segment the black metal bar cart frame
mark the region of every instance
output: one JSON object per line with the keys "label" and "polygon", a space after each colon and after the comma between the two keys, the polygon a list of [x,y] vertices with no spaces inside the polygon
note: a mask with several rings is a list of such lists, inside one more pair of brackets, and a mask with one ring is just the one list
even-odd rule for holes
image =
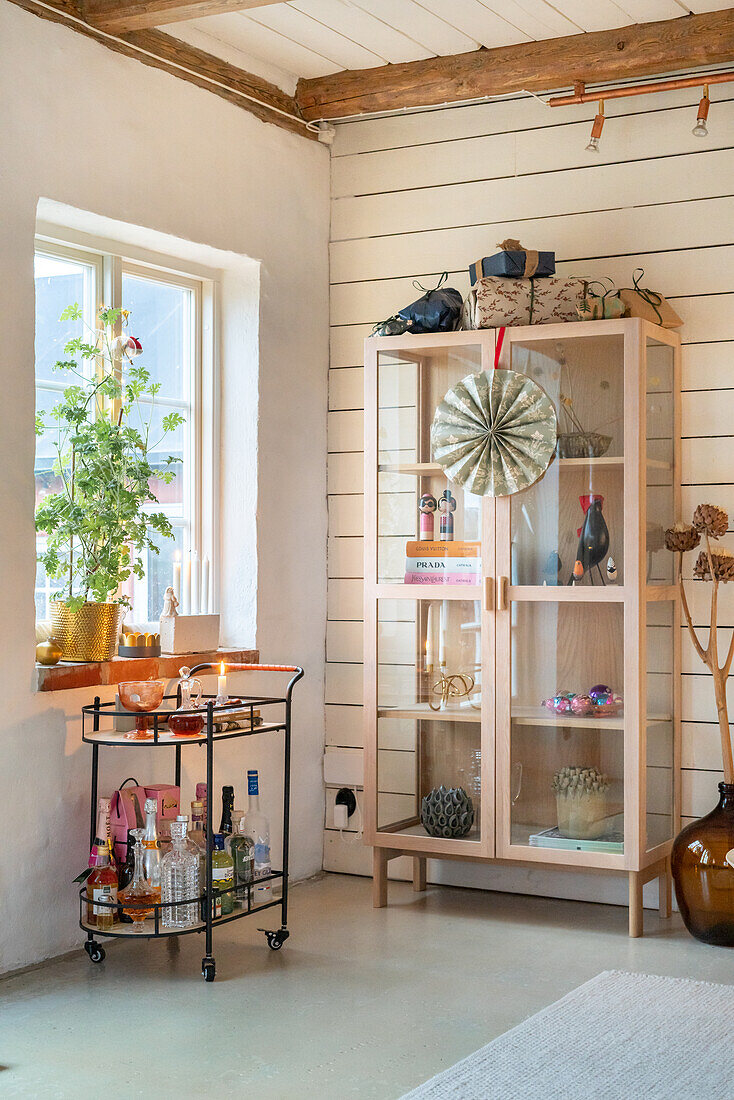
{"label": "black metal bar cart frame", "polygon": [[[211,695],[204,695],[206,724],[198,735],[174,734],[166,728],[167,720],[181,701],[180,688],[176,695],[165,695],[163,702],[172,704],[169,708],[147,712],[146,716],[152,723],[152,736],[147,739],[129,739],[117,730],[100,730],[100,718],[131,718],[130,711],[116,709],[115,703],[102,703],[97,696],[93,704],[82,707],[82,740],[92,745],[91,783],[90,847],[95,839],[100,746],[167,747],[175,750],[175,784],[180,787],[181,771],[181,747],[191,745],[206,746],[207,807],[206,828],[208,839],[213,835],[212,810],[214,746],[219,741],[279,732],[284,732],[283,816],[282,869],[253,880],[253,885],[271,880],[282,882],[281,898],[256,906],[252,904],[253,890],[248,889],[245,907],[216,919],[213,915],[215,895],[223,893],[213,888],[211,840],[207,845],[205,891],[198,897],[187,900],[199,903],[201,920],[193,926],[182,929],[169,929],[161,924],[162,913],[168,906],[187,904],[181,901],[144,906],[147,912],[153,911],[152,930],[143,932],[132,931],[130,925],[117,925],[115,930],[102,930],[88,922],[86,884],[80,890],[80,927],[87,935],[84,948],[92,962],[101,962],[105,956],[104,949],[95,937],[145,939],[200,933],[205,934],[205,954],[202,960],[202,975],[206,981],[214,981],[213,931],[215,927],[276,907],[281,909],[281,926],[275,930],[262,929],[272,950],[280,949],[290,934],[287,927],[289,844],[292,690],[305,673],[299,666],[226,663],[226,673],[250,671],[292,673],[284,697],[238,696],[219,706]],[[238,729],[215,731],[215,717],[226,717],[228,709],[234,715],[235,707]],[[255,709],[271,713],[276,706],[284,709],[270,721],[263,713],[261,725],[255,725]],[[190,675],[219,668],[218,664],[203,663],[191,668]],[[96,900],[95,906],[120,910],[120,903]],[[133,904],[125,905],[126,910],[135,908]]]}

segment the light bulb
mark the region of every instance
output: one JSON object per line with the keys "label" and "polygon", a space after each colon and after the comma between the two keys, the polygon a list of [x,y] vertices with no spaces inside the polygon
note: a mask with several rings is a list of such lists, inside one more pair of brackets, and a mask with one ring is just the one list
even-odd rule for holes
{"label": "light bulb", "polygon": [[708,86],[704,84],[703,95],[699,103],[696,124],[692,131],[693,136],[702,138],[708,136],[708,129],[706,124],[709,112],[710,102],[708,95]]}
{"label": "light bulb", "polygon": [[594,119],[589,142],[586,147],[586,151],[596,153],[599,151],[599,145],[605,119],[604,114],[604,103],[600,99],[597,114]]}

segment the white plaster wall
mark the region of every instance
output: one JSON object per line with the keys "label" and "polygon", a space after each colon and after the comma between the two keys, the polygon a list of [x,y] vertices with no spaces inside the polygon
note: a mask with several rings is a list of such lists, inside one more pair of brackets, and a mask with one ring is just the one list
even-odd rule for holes
{"label": "white plaster wall", "polygon": [[[33,248],[37,203],[42,197],[179,238],[260,260],[259,387],[257,421],[246,416],[255,392],[245,324],[222,325],[222,510],[226,517],[224,562],[227,642],[258,645],[264,660],[303,663],[308,675],[296,694],[292,871],[299,878],[321,867],[323,704],[326,515],[325,498],[327,326],[328,150],[252,118],[244,111],[172,77],[112,53],[74,33],[7,4],[0,7],[0,103],[0,287],[0,699],[0,802],[3,825],[0,853],[0,972],[70,949],[80,940],[72,879],[86,862],[90,750],[80,742],[78,710],[91,691],[34,695],[33,356],[34,323]],[[248,748],[247,757],[230,750],[215,783],[233,779],[243,789],[245,767],[253,761],[264,769],[265,800],[273,818],[278,808],[278,750]],[[124,775],[147,772],[141,749],[106,755],[100,790],[111,790]],[[228,314],[247,309],[232,281],[221,296]]]}

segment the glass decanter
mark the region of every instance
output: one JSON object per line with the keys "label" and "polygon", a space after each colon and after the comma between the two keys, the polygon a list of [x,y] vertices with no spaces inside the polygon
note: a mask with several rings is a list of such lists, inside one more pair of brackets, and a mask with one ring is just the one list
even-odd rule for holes
{"label": "glass decanter", "polygon": [[186,847],[187,822],[178,820],[171,823],[172,849],[164,856],[161,864],[162,916],[162,925],[167,928],[181,929],[191,927],[198,922],[199,861],[197,855]]}
{"label": "glass decanter", "polygon": [[133,879],[129,886],[118,892],[118,901],[122,902],[122,913],[133,921],[132,931],[138,933],[145,932],[144,920],[153,914],[155,905],[160,899],[160,891],[155,891],[144,875],[144,861],[145,849],[143,845],[144,829],[135,829],[130,831],[135,840],[135,862]]}

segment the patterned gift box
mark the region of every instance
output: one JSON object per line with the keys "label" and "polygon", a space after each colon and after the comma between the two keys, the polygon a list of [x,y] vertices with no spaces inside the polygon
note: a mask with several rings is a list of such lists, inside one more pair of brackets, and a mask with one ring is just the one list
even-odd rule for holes
{"label": "patterned gift box", "polygon": [[578,310],[585,297],[589,280],[580,277],[564,276],[552,276],[538,281],[531,279],[509,279],[497,277],[487,277],[480,279],[470,291],[463,308],[462,325],[463,329],[475,329],[575,321],[579,320]]}

